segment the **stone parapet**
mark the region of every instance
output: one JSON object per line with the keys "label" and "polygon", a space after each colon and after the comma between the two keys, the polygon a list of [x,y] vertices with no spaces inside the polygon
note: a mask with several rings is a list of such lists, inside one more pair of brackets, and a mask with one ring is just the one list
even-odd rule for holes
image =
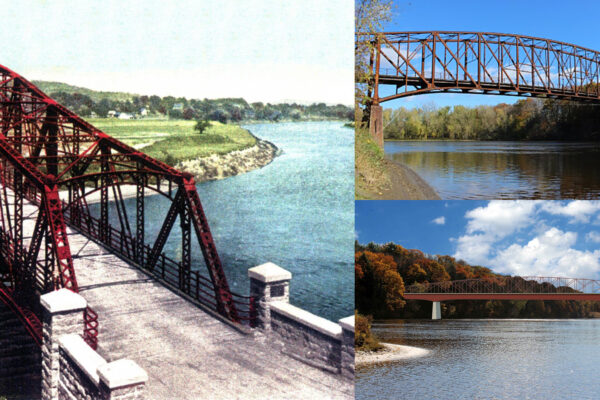
{"label": "stone parapet", "polygon": [[289,303],[289,285],[292,276],[290,272],[272,263],[266,263],[248,270],[248,274],[250,279],[251,295],[255,297],[258,318],[257,326],[265,332],[283,352],[306,363],[337,374],[349,379],[354,379],[354,316],[342,319],[338,324],[304,310]]}

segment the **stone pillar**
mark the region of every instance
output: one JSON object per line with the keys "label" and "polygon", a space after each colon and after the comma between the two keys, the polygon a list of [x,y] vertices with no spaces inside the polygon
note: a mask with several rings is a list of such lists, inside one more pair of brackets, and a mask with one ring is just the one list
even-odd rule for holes
{"label": "stone pillar", "polygon": [[130,360],[122,359],[104,365],[98,368],[97,372],[99,377],[100,398],[103,400],[140,400],[144,399],[145,385],[148,380],[148,375],[138,364]]}
{"label": "stone pillar", "polygon": [[271,324],[270,303],[276,301],[289,302],[289,284],[292,276],[290,272],[272,263],[270,262],[248,269],[248,275],[250,279],[250,295],[255,297],[255,301],[257,316],[257,326],[265,330],[271,330]]}
{"label": "stone pillar", "polygon": [[371,108],[370,115],[369,130],[373,140],[377,143],[379,147],[383,149],[384,145],[383,130],[383,108],[378,105],[372,105]]}
{"label": "stone pillar", "polygon": [[42,400],[58,399],[59,366],[59,337],[68,334],[75,334],[82,335],[84,328],[84,319],[83,314],[84,310],[87,306],[86,300],[81,296],[67,289],[63,289],[43,295],[40,299],[43,310],[43,333],[42,356]]}
{"label": "stone pillar", "polygon": [[338,320],[338,324],[342,327],[341,350],[341,366],[340,371],[343,376],[349,379],[353,380],[355,375],[355,344],[354,340],[355,336],[355,322],[354,315]]}
{"label": "stone pillar", "polygon": [[441,304],[439,301],[435,301],[433,302],[432,303],[432,320],[440,320],[441,318]]}

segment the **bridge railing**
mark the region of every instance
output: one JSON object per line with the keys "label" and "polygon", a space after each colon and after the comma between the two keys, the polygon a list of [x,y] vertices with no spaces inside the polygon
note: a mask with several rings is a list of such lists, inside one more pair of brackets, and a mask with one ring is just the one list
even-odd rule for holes
{"label": "bridge railing", "polygon": [[[169,257],[163,251],[159,256],[153,270],[149,271],[139,260],[148,260],[151,255],[152,249],[148,244],[144,244],[142,257],[137,256],[136,252],[138,244],[135,238],[109,224],[104,239],[98,234],[101,230],[101,220],[91,215],[83,208],[78,208],[78,218],[73,218],[74,205],[62,200],[63,214],[66,222],[73,228],[92,240],[99,242],[124,259],[151,274],[156,278],[173,287],[209,309],[219,312],[219,304],[216,298],[213,284],[209,278],[201,274],[199,270],[185,269],[181,263]],[[256,326],[256,310],[254,297],[246,296],[231,292],[233,302],[236,306],[240,322],[251,327]],[[86,331],[89,335],[86,341],[97,343],[97,316],[90,308],[89,319],[86,323]],[[41,204],[42,196],[35,186],[26,183],[23,186],[24,197],[37,205]]]}
{"label": "bridge railing", "polygon": [[589,279],[558,277],[518,277],[499,276],[479,279],[471,279],[430,283],[428,282],[412,284],[406,287],[405,293],[410,294],[424,293],[453,294],[463,294],[467,293],[476,294],[495,294],[514,293],[533,294],[562,293],[600,293],[600,281]]}

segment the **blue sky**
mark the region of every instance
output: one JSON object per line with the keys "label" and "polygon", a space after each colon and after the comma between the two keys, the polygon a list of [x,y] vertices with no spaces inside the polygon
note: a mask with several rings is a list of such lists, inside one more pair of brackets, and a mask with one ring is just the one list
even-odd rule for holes
{"label": "blue sky", "polygon": [[[600,34],[598,34],[598,15],[600,15],[600,0],[590,0],[563,1],[555,0],[458,0],[454,1],[440,0],[395,0],[394,20],[384,26],[386,31],[413,31],[446,30],[477,31],[521,34],[557,40],[600,51]],[[412,108],[433,103],[438,106],[461,104],[472,106],[482,104],[512,103],[520,99],[506,96],[494,96],[455,94],[439,94],[415,96],[383,103],[385,108],[407,107]]]}
{"label": "blue sky", "polygon": [[355,227],[357,240],[364,245],[369,242],[382,243],[393,242],[412,249],[418,249],[429,254],[451,255],[475,265],[481,265],[492,268],[496,272],[525,276],[562,276],[600,279],[600,201],[356,201]]}
{"label": "blue sky", "polygon": [[100,90],[117,90],[145,94],[172,95],[198,98],[243,97],[251,101],[278,102],[282,101],[317,102],[353,104],[354,88],[354,41],[353,4],[348,0],[243,0],[204,1],[184,0],[173,2],[158,0],[109,0],[101,1],[65,0],[59,1],[24,0],[2,3],[2,31],[5,37],[0,63],[29,79],[56,80]]}

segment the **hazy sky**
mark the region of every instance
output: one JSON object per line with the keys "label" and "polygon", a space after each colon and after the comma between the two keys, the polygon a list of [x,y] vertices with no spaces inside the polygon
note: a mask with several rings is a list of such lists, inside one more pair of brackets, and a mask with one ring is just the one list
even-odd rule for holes
{"label": "hazy sky", "polygon": [[474,265],[487,266],[496,272],[524,276],[562,276],[600,279],[600,201],[356,201],[356,236],[360,243],[365,244],[369,242],[386,243],[391,241],[411,249],[417,249],[429,254],[450,255]]}
{"label": "hazy sky", "polygon": [[[432,30],[471,31],[511,33],[546,38],[569,43],[600,51],[600,36],[598,32],[598,15],[600,15],[600,0],[576,0],[572,1],[554,0],[460,0],[453,1],[443,0],[395,0],[396,6],[393,20],[385,25],[385,31],[427,31]],[[523,97],[493,96],[458,94],[431,94],[409,97],[384,103],[384,107],[395,108],[403,106],[411,108],[433,103],[439,106],[462,104],[471,106],[481,104],[513,103]]]}
{"label": "hazy sky", "polygon": [[250,101],[280,102],[285,101],[340,103],[351,105],[353,101],[353,57],[354,45],[353,2],[348,0],[281,0],[166,1],[154,0],[132,1],[113,0],[97,1],[66,0],[60,1],[27,0],[2,3],[2,30],[5,38],[0,63],[31,80],[55,80],[99,90],[127,91],[143,94],[185,96],[191,98],[243,97]]}

